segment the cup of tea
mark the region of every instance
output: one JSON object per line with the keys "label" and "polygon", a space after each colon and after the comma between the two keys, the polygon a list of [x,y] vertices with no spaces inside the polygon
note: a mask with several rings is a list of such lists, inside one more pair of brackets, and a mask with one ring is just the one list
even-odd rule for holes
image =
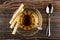
{"label": "cup of tea", "polygon": [[19,23],[19,27],[17,33],[25,36],[31,36],[35,34],[40,30],[42,30],[42,16],[39,10],[38,10],[34,8],[24,8],[24,11],[20,14],[17,22]]}

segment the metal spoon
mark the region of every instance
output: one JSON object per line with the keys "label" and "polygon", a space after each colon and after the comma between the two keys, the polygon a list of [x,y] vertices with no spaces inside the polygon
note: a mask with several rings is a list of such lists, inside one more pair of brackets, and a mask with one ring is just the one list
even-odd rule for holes
{"label": "metal spoon", "polygon": [[47,5],[46,10],[47,15],[48,13],[48,25],[46,33],[47,36],[50,36],[51,35],[50,26],[50,14],[54,13],[53,12],[53,8],[52,4],[48,4],[50,5]]}

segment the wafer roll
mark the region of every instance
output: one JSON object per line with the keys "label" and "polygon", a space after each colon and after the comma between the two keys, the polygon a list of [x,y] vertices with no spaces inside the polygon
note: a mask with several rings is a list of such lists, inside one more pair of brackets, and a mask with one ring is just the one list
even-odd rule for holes
{"label": "wafer roll", "polygon": [[14,24],[15,25],[17,21],[17,17],[12,23],[10,27],[11,29],[14,28]]}
{"label": "wafer roll", "polygon": [[11,24],[16,17],[16,16],[20,14],[23,10],[22,10],[24,5],[22,3],[21,5],[18,9],[14,14],[12,18],[9,23]]}
{"label": "wafer roll", "polygon": [[[15,18],[13,16],[10,22],[8,23],[12,24],[14,20],[15,20],[18,15],[19,15],[21,14],[17,14]],[[25,9],[23,9],[18,13],[20,13]]]}
{"label": "wafer roll", "polygon": [[15,26],[13,31],[12,34],[15,34],[18,28],[19,24],[18,22],[16,25],[17,26]]}

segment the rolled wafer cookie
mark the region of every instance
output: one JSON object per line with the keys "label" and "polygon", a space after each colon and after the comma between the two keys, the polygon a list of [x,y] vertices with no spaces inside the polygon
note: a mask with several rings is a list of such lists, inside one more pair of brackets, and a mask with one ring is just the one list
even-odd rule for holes
{"label": "rolled wafer cookie", "polygon": [[17,26],[15,26],[13,31],[12,34],[15,34],[18,28],[19,24],[18,22],[16,25]]}
{"label": "rolled wafer cookie", "polygon": [[[20,13],[24,11],[22,9],[24,5],[22,3],[21,5],[18,9],[14,14],[13,16],[9,23],[11,24],[14,20],[18,14],[19,15]],[[22,10],[22,11],[21,10]],[[20,12],[21,11],[21,12]]]}
{"label": "rolled wafer cookie", "polygon": [[10,26],[11,29],[14,28],[14,24],[15,25],[17,21],[17,17],[12,23]]}

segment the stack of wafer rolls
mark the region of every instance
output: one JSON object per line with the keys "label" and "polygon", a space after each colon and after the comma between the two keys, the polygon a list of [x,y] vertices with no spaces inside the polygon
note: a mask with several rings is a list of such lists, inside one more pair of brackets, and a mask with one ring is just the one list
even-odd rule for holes
{"label": "stack of wafer rolls", "polygon": [[24,7],[23,9],[24,5],[22,3],[19,8],[15,11],[9,23],[10,25],[11,30],[13,27],[14,29],[12,33],[13,34],[15,34],[18,28],[19,24],[17,21],[18,19],[19,14],[20,14],[24,11]]}

